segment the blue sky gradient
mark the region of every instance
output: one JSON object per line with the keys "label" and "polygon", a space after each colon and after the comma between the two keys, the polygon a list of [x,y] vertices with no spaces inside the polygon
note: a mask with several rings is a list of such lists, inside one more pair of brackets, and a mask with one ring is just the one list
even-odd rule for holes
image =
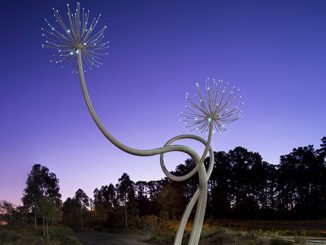
{"label": "blue sky gradient", "polygon": [[[244,118],[228,126],[230,133],[223,135],[215,135],[212,143],[214,150],[229,150],[237,146],[242,146],[262,154],[264,160],[278,165],[280,155],[288,153],[295,147],[313,144],[318,147],[321,139],[326,133],[325,93],[326,89],[326,1],[296,0],[233,1],[183,0],[123,0],[115,1],[94,0],[80,1],[82,7],[90,10],[93,17],[102,14],[99,26],[108,26],[105,36],[111,43],[108,56],[102,59],[104,64],[101,68],[85,73],[90,95],[99,115],[109,131],[127,145],[139,148],[161,147],[170,137],[188,132],[179,121],[177,114],[186,106],[185,93],[195,91],[195,82],[202,81],[207,77],[226,80],[240,88],[245,102],[243,109]],[[58,176],[64,200],[81,187],[90,197],[96,187],[115,182],[126,171],[134,181],[159,179],[164,177],[159,165],[159,156],[145,158],[128,155],[112,146],[99,132],[92,120],[83,99],[77,75],[71,74],[72,62],[66,62],[63,69],[49,62],[53,51],[40,48],[43,41],[40,28],[45,26],[44,17],[53,23],[52,8],[57,8],[64,16],[67,1],[31,1],[3,0],[1,4],[0,27],[1,31],[0,46],[0,174],[0,198],[19,203],[27,175],[33,164],[38,163],[46,166]],[[182,154],[173,153],[165,155],[171,170],[188,156]],[[200,151],[201,146],[185,141]],[[74,7],[76,2],[68,2]]]}

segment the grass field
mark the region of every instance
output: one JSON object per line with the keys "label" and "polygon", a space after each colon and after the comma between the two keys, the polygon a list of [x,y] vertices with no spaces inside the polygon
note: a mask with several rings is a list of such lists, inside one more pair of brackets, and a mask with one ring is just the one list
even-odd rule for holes
{"label": "grass field", "polygon": [[259,230],[272,232],[276,232],[281,235],[290,235],[313,236],[326,236],[326,220],[287,221],[283,220],[284,221],[256,220],[230,220],[224,219],[226,220],[209,220],[206,222],[210,225],[218,227],[226,227],[238,230],[244,230],[248,231],[253,230]]}
{"label": "grass field", "polygon": [[[326,221],[255,221],[233,220],[208,220],[204,226],[199,245],[281,245],[300,244],[304,245],[313,244],[326,245],[326,236],[323,232],[326,227]],[[89,228],[86,229],[82,232],[75,232],[70,228],[63,226],[56,226],[50,227],[49,231],[50,241],[49,245],[130,245],[144,245],[148,244],[157,245],[164,245],[173,244],[174,237],[178,226],[178,221],[169,221],[153,224],[147,230],[143,230],[137,233],[117,233],[99,232]],[[41,226],[37,232],[32,225],[22,225],[14,227],[8,226],[0,226],[0,245],[45,245],[47,241],[43,238]],[[187,244],[187,240],[192,224],[188,224],[183,244]]]}
{"label": "grass field", "polygon": [[[326,237],[324,232],[326,229],[326,221],[260,221],[238,220],[207,220],[203,228],[200,244],[203,245],[213,244],[220,245],[224,244],[251,245],[267,245],[306,244],[321,244],[326,245]],[[173,244],[173,240],[178,226],[178,221],[167,221],[164,223],[159,224],[159,227],[153,225],[151,230],[153,235],[148,241],[154,244]],[[188,236],[192,226],[188,223],[186,230]],[[186,238],[184,244],[187,244]]]}

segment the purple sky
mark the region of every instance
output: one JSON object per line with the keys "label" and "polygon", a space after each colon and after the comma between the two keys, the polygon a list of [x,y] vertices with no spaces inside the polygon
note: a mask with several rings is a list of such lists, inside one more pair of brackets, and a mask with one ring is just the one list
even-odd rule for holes
{"label": "purple sky", "polygon": [[[216,150],[228,150],[240,145],[262,154],[264,160],[274,164],[278,163],[280,155],[288,153],[295,147],[313,144],[318,147],[321,139],[326,133],[325,93],[326,89],[326,1],[308,0],[219,1],[187,0],[127,0],[105,1],[81,1],[81,6],[90,9],[92,17],[102,12],[100,26],[109,25],[105,36],[111,43],[108,56],[103,59],[104,67],[86,73],[89,91],[96,109],[103,122],[111,133],[129,146],[140,148],[160,147],[171,137],[188,132],[179,121],[177,114],[186,106],[185,93],[194,90],[196,81],[202,81],[207,77],[228,80],[241,89],[245,104],[243,108],[244,118],[227,127],[232,131],[225,135],[215,135],[212,146]],[[59,9],[63,16],[66,11],[66,1],[31,1],[3,0],[1,4],[0,27],[1,31],[0,44],[0,198],[19,204],[26,178],[33,164],[39,163],[48,167],[59,178],[63,199],[73,195],[80,187],[91,197],[95,188],[111,182],[115,184],[124,171],[135,181],[163,178],[158,156],[145,158],[128,155],[112,146],[101,134],[92,121],[83,99],[77,76],[70,73],[72,62],[66,62],[64,70],[49,62],[52,51],[41,48],[42,39],[40,28],[45,26],[44,17],[55,23],[51,11],[52,7]],[[187,157],[183,154],[172,153],[166,155],[167,165],[171,170]],[[195,149],[202,150],[198,145],[194,145]]]}

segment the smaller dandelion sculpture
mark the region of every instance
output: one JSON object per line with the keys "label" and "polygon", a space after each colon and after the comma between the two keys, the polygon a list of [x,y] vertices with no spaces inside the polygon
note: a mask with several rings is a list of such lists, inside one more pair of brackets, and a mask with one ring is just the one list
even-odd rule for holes
{"label": "smaller dandelion sculpture", "polygon": [[233,122],[242,117],[240,107],[244,102],[240,103],[242,96],[239,95],[240,89],[236,89],[235,86],[231,87],[229,82],[226,83],[221,80],[215,81],[217,80],[206,78],[206,85],[204,95],[202,94],[199,83],[196,83],[197,91],[194,95],[195,99],[188,94],[190,93],[186,93],[186,98],[190,104],[186,107],[189,111],[178,114],[182,117],[181,121],[185,122],[185,127],[189,128],[193,131],[204,133],[208,133],[210,123],[212,122],[214,126],[213,133],[217,132],[222,133],[228,132],[227,131],[225,124]]}
{"label": "smaller dandelion sculpture", "polygon": [[[98,23],[101,15],[91,21],[89,11],[81,10],[78,2],[76,12],[71,14],[69,5],[67,5],[68,10],[67,14],[68,20],[68,24],[66,24],[60,15],[58,10],[53,9],[55,20],[61,28],[56,28],[46,20],[48,28],[42,28],[42,34],[46,39],[45,43],[41,47],[49,48],[57,50],[50,62],[61,63],[69,59],[73,59],[75,63],[73,71],[78,72],[82,90],[86,104],[95,123],[106,138],[114,145],[127,153],[139,156],[149,156],[160,155],[160,165],[165,175],[173,181],[183,181],[187,180],[198,173],[199,183],[198,188],[188,204],[180,222],[179,227],[174,242],[175,245],[181,245],[186,225],[192,211],[196,204],[196,212],[188,244],[195,245],[199,243],[206,208],[208,187],[207,189],[207,183],[211,175],[214,164],[214,153],[211,146],[212,136],[215,131],[222,133],[226,132],[225,124],[235,121],[241,117],[240,103],[241,97],[239,94],[239,90],[220,80],[218,81],[207,79],[204,93],[202,93],[198,82],[196,83],[197,91],[191,98],[187,92],[186,97],[189,103],[187,112],[182,112],[180,116],[186,127],[190,128],[196,132],[208,135],[206,140],[199,136],[191,134],[185,134],[176,136],[170,139],[161,147],[150,149],[138,149],[127,146],[114,137],[104,126],[96,113],[88,93],[84,73],[83,63],[86,63],[90,69],[103,64],[99,61],[101,55],[107,54],[104,50],[108,48],[108,42],[104,42],[104,33],[106,26],[96,32],[94,30]],[[165,165],[164,158],[164,154],[170,152],[182,152],[188,154],[196,165],[189,173],[182,176],[176,176],[169,172]],[[195,150],[188,146],[173,143],[183,139],[188,139],[197,141],[206,147],[200,156]],[[207,170],[203,163],[209,153],[209,162]]]}

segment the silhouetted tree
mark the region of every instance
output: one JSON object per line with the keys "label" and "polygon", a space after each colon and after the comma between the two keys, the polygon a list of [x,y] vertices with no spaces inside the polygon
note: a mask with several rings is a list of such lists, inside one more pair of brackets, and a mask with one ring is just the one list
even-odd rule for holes
{"label": "silhouetted tree", "polygon": [[231,181],[233,175],[231,163],[230,163],[228,154],[224,152],[216,152],[214,158],[215,162],[211,178],[209,182],[210,196],[209,204],[209,208],[211,213],[214,217],[229,217],[231,211],[232,191]]}
{"label": "silhouetted tree", "polygon": [[319,198],[319,205],[320,211],[318,217],[320,219],[324,218],[325,220],[326,214],[326,194],[325,196],[326,190],[326,137],[321,138],[322,144],[321,142],[320,147],[317,151],[318,163],[320,165],[319,172],[317,175],[318,177],[318,182],[319,184],[317,189],[319,189],[318,194],[316,192],[316,196],[317,194]]}
{"label": "silhouetted tree", "polygon": [[76,199],[74,198],[67,198],[62,207],[62,213],[63,223],[73,228],[77,228],[80,224],[80,205]]}
{"label": "silhouetted tree", "polygon": [[143,216],[151,214],[151,205],[148,192],[149,192],[148,186],[146,181],[139,181],[135,183],[136,201],[139,212],[139,216]]}
{"label": "silhouetted tree", "polygon": [[115,212],[118,206],[117,192],[112,183],[108,186],[106,185],[101,187],[100,190],[96,188],[94,191],[94,209],[95,215],[97,219],[100,223],[104,224],[106,223],[109,227],[113,228],[116,226],[116,222],[117,220]]}
{"label": "silhouetted tree", "polygon": [[316,217],[321,210],[321,205],[323,202],[323,193],[322,193],[324,178],[323,174],[325,167],[319,159],[312,145],[296,148],[290,153],[281,157],[278,176],[278,203],[279,201],[278,209],[283,211],[292,216],[295,215],[300,218],[307,218]]}
{"label": "silhouetted tree", "polygon": [[74,198],[77,202],[80,210],[80,228],[83,229],[83,217],[88,211],[88,209],[90,205],[89,197],[87,195],[82,189],[78,189],[75,194]]}
{"label": "silhouetted tree", "polygon": [[[309,146],[295,148],[288,154],[281,156],[279,165],[273,165],[263,160],[259,153],[249,151],[241,146],[227,152],[214,152],[215,162],[211,178],[208,183],[208,203],[207,214],[215,218],[240,218],[269,219],[273,218],[326,219],[326,137],[322,137],[322,142],[319,149]],[[138,224],[139,218],[148,215],[154,215],[169,219],[180,218],[187,204],[194,194],[198,187],[198,174],[184,182],[173,182],[166,178],[155,181],[139,181],[134,183],[126,173],[123,174],[116,185],[110,184],[95,189],[93,201],[88,197],[83,190],[78,189],[73,198],[67,198],[60,211],[61,203],[59,189],[59,182],[54,173],[50,173],[48,168],[35,164],[28,176],[22,200],[24,205],[18,209],[4,202],[0,202],[0,208],[9,210],[6,216],[0,213],[7,220],[16,220],[25,212],[34,215],[35,228],[37,229],[37,217],[42,217],[44,236],[49,239],[48,227],[50,222],[57,221],[62,212],[63,223],[75,228],[79,226],[82,230],[87,218],[94,217],[93,222],[100,226],[104,226],[113,231],[120,228],[128,229],[133,225]],[[187,159],[184,163],[177,166],[173,174],[180,176],[187,174],[196,166],[191,159]],[[208,169],[209,157],[204,160],[205,169]]]}
{"label": "silhouetted tree", "polygon": [[124,212],[124,225],[125,229],[128,229],[128,216],[134,216],[136,207],[135,204],[135,193],[134,184],[132,180],[131,182],[129,175],[125,173],[119,178],[118,182],[119,181],[117,185],[116,184],[116,189],[118,194],[118,198],[120,206],[123,208]]}
{"label": "silhouetted tree", "polygon": [[178,182],[173,182],[169,180],[165,180],[165,182],[162,187],[159,194],[158,201],[158,202],[160,206],[160,211],[159,215],[163,218],[168,218],[173,219],[180,218],[186,205],[186,198],[184,197],[183,184]]}
{"label": "silhouetted tree", "polygon": [[54,219],[57,219],[60,214],[60,212],[55,199],[50,198],[52,197],[47,197],[43,196],[38,200],[38,207],[39,211],[42,215],[43,225],[43,235],[46,239],[48,244],[50,239],[49,235],[49,231],[48,227],[49,225],[49,221],[51,220],[53,225]]}
{"label": "silhouetted tree", "polygon": [[[196,174],[186,181],[182,182],[183,186],[183,193],[184,197],[188,200],[190,200],[195,193],[198,187],[198,175]],[[177,166],[175,171],[172,173],[178,176],[182,176],[188,174],[194,167],[195,169],[195,164],[192,159],[187,159],[184,164],[181,164]]]}
{"label": "silhouetted tree", "polygon": [[[56,207],[60,207],[61,203],[61,195],[59,192],[60,188],[59,187],[59,181],[54,173],[49,172],[48,168],[39,164],[34,164],[31,171],[28,177],[26,183],[26,187],[24,190],[22,201],[25,209],[34,212],[34,221],[36,231],[37,229],[37,209],[42,210],[44,209],[39,208],[41,198],[49,198],[54,204],[55,202]],[[43,221],[44,219],[44,213],[41,213]]]}
{"label": "silhouetted tree", "polygon": [[257,153],[250,152],[246,149],[242,147],[238,147],[228,152],[230,162],[232,169],[233,175],[231,181],[233,197],[231,204],[235,210],[235,214],[239,217],[249,217],[257,213],[259,206],[255,200],[255,196],[253,175],[251,170],[255,164],[261,164],[263,158]]}
{"label": "silhouetted tree", "polygon": [[3,200],[1,201],[0,202],[0,219],[1,221],[5,221],[9,224],[10,224],[15,222],[16,210],[13,203]]}
{"label": "silhouetted tree", "polygon": [[320,158],[325,162],[326,158],[325,160],[326,156],[326,136],[321,139],[322,143],[320,145],[320,149],[319,149],[316,151]]}

